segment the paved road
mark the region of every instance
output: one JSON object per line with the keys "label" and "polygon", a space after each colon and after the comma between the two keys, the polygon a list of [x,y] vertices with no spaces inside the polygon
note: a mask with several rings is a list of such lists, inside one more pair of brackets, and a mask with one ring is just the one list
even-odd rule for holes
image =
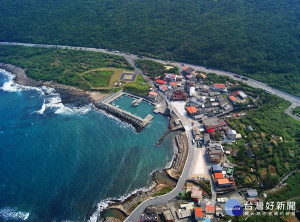
{"label": "paved road", "polygon": [[[222,75],[231,77],[237,80],[242,81],[253,87],[263,89],[286,100],[290,101],[293,105],[289,107],[286,111],[287,114],[296,119],[300,121],[300,118],[292,114],[291,113],[291,107],[296,106],[300,106],[300,97],[294,96],[274,88],[270,87],[263,83],[250,78],[246,81],[240,79],[235,77],[236,73],[229,72],[216,69],[209,69],[205,67],[191,64],[184,63],[184,64],[200,71],[217,73],[215,74]],[[134,66],[134,61],[139,57],[133,54],[121,53],[116,51],[110,52],[103,49],[84,47],[78,47],[58,45],[38,44],[23,43],[7,42],[0,42],[0,45],[20,45],[30,47],[58,48],[65,49],[80,50],[98,52],[106,53],[114,55],[124,56],[129,63]],[[166,64],[170,62],[168,62],[158,59],[148,58],[150,57],[143,57],[146,59],[152,60],[161,63]],[[172,64],[182,68],[182,63],[178,62],[173,62]],[[136,72],[141,73],[141,70],[137,69],[136,68]]]}

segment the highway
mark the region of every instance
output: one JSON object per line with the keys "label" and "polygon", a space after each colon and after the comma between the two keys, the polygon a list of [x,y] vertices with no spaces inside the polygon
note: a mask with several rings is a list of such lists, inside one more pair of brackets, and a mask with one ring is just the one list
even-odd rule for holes
{"label": "highway", "polygon": [[[263,83],[253,79],[247,77],[248,79],[247,81],[234,77],[235,73],[220,70],[216,69],[207,68],[203,66],[196,65],[184,63],[184,65],[200,71],[207,72],[211,72],[215,73],[219,75],[223,75],[228,76],[236,80],[244,82],[253,87],[258,88],[265,90],[286,100],[291,102],[292,104],[285,112],[289,115],[295,119],[300,121],[300,118],[296,116],[291,113],[291,108],[295,106],[300,106],[300,97],[295,96],[279,90],[269,86]],[[124,56],[127,61],[136,68],[134,64],[135,60],[139,58],[137,55],[127,53],[123,53],[116,51],[108,51],[104,49],[92,48],[86,47],[82,47],[66,46],[60,45],[38,44],[25,43],[7,42],[0,42],[0,45],[17,45],[31,47],[55,48],[65,49],[78,50],[97,52],[100,52],[115,55]],[[143,58],[165,64],[171,63],[170,62],[158,59],[146,57]],[[179,62],[172,62],[172,64],[177,66],[181,68],[183,63]],[[137,69],[135,71],[141,73],[141,70]]]}

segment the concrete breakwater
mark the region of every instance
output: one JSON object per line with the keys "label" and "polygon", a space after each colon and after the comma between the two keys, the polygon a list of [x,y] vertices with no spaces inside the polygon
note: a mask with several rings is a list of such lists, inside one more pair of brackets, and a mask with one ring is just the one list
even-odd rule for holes
{"label": "concrete breakwater", "polygon": [[119,108],[110,104],[111,102],[120,97],[125,93],[121,91],[114,93],[94,103],[96,108],[98,108],[105,111],[106,112],[115,116],[123,121],[124,121],[134,126],[137,131],[141,131],[154,117],[150,114],[147,115],[144,119]]}

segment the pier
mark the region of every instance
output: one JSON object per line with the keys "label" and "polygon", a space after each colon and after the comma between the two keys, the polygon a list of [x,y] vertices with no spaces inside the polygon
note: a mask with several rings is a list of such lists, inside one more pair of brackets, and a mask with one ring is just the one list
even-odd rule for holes
{"label": "pier", "polygon": [[[105,111],[119,118],[124,121],[128,122],[129,123],[135,127],[137,131],[141,131],[154,117],[150,114],[147,115],[144,119],[124,110],[114,106],[110,104],[110,103],[123,95],[128,95],[132,97],[130,94],[120,91],[116,93],[114,93],[96,102],[95,105],[96,107]],[[135,96],[134,95],[135,98],[140,99],[142,99]]]}

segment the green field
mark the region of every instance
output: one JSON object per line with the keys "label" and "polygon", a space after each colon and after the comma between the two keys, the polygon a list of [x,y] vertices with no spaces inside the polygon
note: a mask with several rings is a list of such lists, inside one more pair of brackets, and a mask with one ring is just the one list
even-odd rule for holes
{"label": "green field", "polygon": [[141,75],[138,75],[135,82],[130,82],[126,84],[123,88],[126,91],[130,92],[144,96],[147,96],[149,92],[150,86],[144,79]]}
{"label": "green field", "polygon": [[82,75],[92,86],[93,87],[104,87],[109,86],[109,83],[111,78],[114,73],[113,71],[92,71],[87,73],[86,73]]}
{"label": "green field", "polygon": [[[0,62],[9,63],[25,69],[28,76],[36,80],[49,81],[53,80],[55,82],[73,86],[86,90],[91,89],[91,86],[87,80],[80,75],[83,73],[105,67],[111,67],[112,71],[116,68],[131,70],[133,69],[127,61],[122,57],[95,52],[55,49],[33,48],[18,46],[0,46]],[[94,78],[89,74],[86,77],[93,81],[90,83],[96,85],[101,84],[106,85],[108,77],[106,75],[106,80]]]}
{"label": "green field", "polygon": [[202,65],[240,73],[264,82],[272,86],[293,94],[300,95],[300,40],[299,36],[300,30],[299,21],[300,5],[298,0],[245,0],[241,1],[231,0],[184,0],[147,1],[133,0],[129,1],[115,0],[89,0],[69,0],[57,1],[35,0],[30,1],[16,0],[2,0],[0,6],[0,41],[10,41],[81,46],[105,48],[117,50],[182,62]]}

